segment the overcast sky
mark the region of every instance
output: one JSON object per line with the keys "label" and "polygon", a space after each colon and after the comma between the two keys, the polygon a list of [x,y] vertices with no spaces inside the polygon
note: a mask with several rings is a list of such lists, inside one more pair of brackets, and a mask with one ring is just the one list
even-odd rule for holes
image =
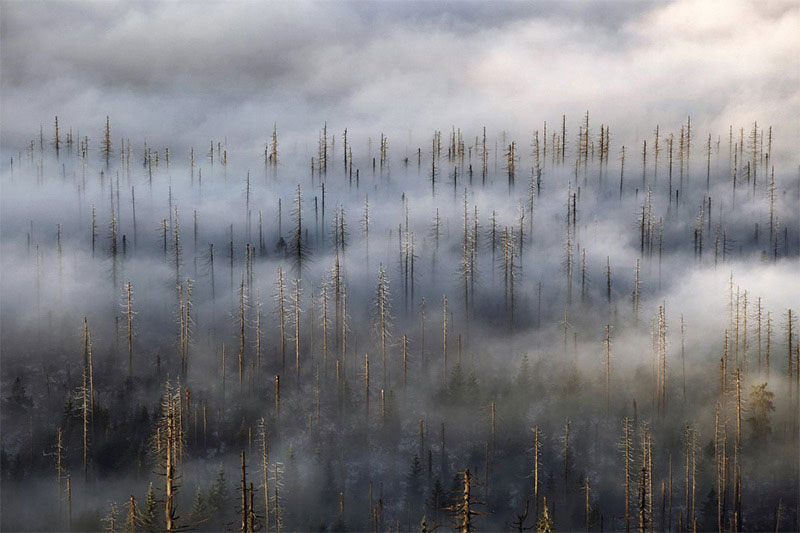
{"label": "overcast sky", "polygon": [[53,116],[97,139],[109,113],[118,135],[178,145],[225,137],[244,148],[261,144],[275,121],[287,138],[313,143],[321,123],[327,120],[336,133],[345,127],[363,136],[387,132],[407,138],[409,131],[425,139],[433,129],[487,127],[527,135],[543,121],[558,122],[562,113],[575,120],[588,108],[597,123],[611,123],[614,132],[637,137],[648,135],[656,122],[670,129],[691,114],[696,123],[723,134],[730,124],[745,125],[755,120],[775,126],[778,149],[795,144],[800,136],[800,3],[746,1],[699,2],[684,0],[673,2],[599,2],[587,7],[578,2],[394,3],[88,2],[84,3],[2,2],[2,143],[12,149],[34,137],[41,122],[48,128]]}

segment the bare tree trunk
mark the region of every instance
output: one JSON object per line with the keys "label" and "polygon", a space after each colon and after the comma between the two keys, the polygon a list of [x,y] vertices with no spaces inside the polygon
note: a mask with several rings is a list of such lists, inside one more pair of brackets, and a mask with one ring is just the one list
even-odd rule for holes
{"label": "bare tree trunk", "polygon": [[246,476],[245,453],[243,449],[240,454],[241,468],[241,527],[240,529],[242,533],[246,533],[248,528],[248,497]]}
{"label": "bare tree trunk", "polygon": [[129,361],[129,374],[133,373],[132,372],[133,342],[133,322],[132,299],[132,287],[130,281],[126,285],[126,307],[127,329],[127,337]]}
{"label": "bare tree trunk", "polygon": [[625,526],[626,532],[630,532],[630,513],[629,509],[630,499],[630,465],[632,457],[630,441],[630,421],[626,416],[623,420],[623,427],[624,431],[623,440],[624,466],[625,507]]}
{"label": "bare tree trunk", "polygon": [[610,360],[611,355],[610,350],[611,345],[610,336],[610,325],[606,324],[605,329],[605,393],[606,415],[608,416],[610,409],[610,377],[611,373]]}

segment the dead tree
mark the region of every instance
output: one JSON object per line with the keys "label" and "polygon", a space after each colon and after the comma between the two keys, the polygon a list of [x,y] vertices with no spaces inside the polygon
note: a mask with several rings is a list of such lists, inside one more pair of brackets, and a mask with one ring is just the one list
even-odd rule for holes
{"label": "dead tree", "polygon": [[383,382],[385,386],[388,384],[386,355],[387,351],[388,331],[390,318],[388,282],[383,264],[381,264],[379,270],[379,277],[378,286],[376,291],[375,304],[377,314],[376,319],[376,327],[380,341],[382,364]]}

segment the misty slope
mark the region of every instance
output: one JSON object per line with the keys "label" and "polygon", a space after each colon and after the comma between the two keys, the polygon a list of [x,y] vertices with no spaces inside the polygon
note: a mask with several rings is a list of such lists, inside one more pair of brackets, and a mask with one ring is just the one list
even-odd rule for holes
{"label": "misty slope", "polygon": [[5,149],[1,181],[2,517],[3,529],[95,529],[135,521],[137,529],[410,530],[449,526],[491,531],[534,527],[547,509],[556,529],[797,529],[799,361],[797,323],[800,183],[794,161],[772,155],[773,129],[754,123],[715,133],[689,119],[670,131],[655,127],[646,138],[616,139],[614,125],[595,125],[588,115],[534,125],[529,133],[448,130],[397,142],[382,133],[358,138],[324,124],[315,149],[283,146],[278,128],[267,138],[230,146],[223,138],[175,150],[113,130],[113,118],[87,136],[64,124],[43,130],[14,150]]}

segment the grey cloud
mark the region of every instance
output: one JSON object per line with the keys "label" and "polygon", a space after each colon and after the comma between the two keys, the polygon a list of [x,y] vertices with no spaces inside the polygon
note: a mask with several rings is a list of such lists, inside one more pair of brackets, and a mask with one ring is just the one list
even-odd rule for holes
{"label": "grey cloud", "polygon": [[[24,143],[38,122],[49,122],[56,113],[83,130],[99,125],[83,123],[88,113],[112,114],[116,125],[127,137],[154,130],[160,116],[174,117],[174,124],[198,124],[205,117],[217,127],[196,132],[200,138],[242,129],[241,116],[259,114],[261,124],[248,127],[247,135],[254,138],[273,122],[305,139],[326,119],[357,130],[367,125],[397,134],[413,129],[421,135],[452,122],[466,128],[486,125],[527,131],[532,123],[582,113],[592,100],[594,114],[605,121],[659,107],[666,116],[694,115],[710,122],[732,106],[756,104],[776,126],[782,117],[781,108],[798,109],[797,39],[790,32],[800,10],[789,2],[762,9],[747,1],[729,6],[719,24],[697,33],[697,17],[707,12],[689,2],[665,3],[606,2],[589,6],[568,2],[504,3],[457,3],[285,3],[103,4],[6,3],[3,10],[2,85],[3,143]],[[724,52],[729,44],[754,52],[751,57],[733,58]],[[123,118],[133,115],[154,116],[145,128]],[[188,132],[177,129],[164,136],[189,144]],[[788,123],[789,137],[800,135],[796,124]],[[750,29],[738,32],[745,21]]]}

